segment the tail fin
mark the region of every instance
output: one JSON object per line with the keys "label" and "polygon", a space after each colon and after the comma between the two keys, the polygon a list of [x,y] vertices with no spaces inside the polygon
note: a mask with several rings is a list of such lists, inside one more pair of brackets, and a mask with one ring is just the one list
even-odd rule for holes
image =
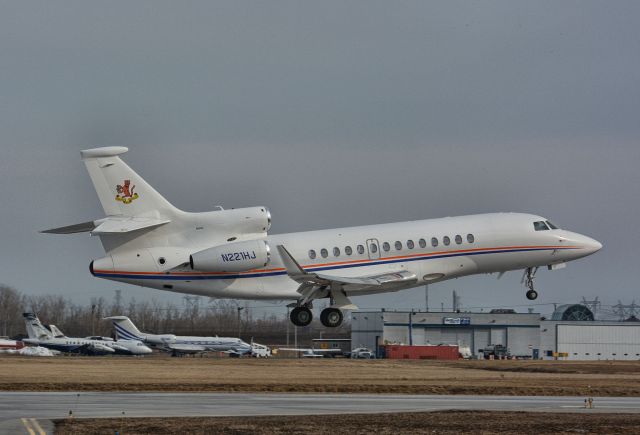
{"label": "tail fin", "polygon": [[150,216],[154,211],[172,214],[176,209],[123,161],[118,156],[128,151],[127,147],[104,147],[80,151],[81,155],[97,193],[100,201],[107,216]]}
{"label": "tail fin", "polygon": [[145,334],[138,330],[138,329],[128,317],[124,316],[113,316],[109,317],[105,317],[105,320],[111,320],[113,325],[116,332],[116,339],[135,340],[144,340]]}
{"label": "tail fin", "polygon": [[53,324],[49,324],[48,327],[55,338],[62,338],[66,337],[57,327],[57,326]]}
{"label": "tail fin", "polygon": [[40,321],[37,316],[33,313],[22,313],[25,320],[26,329],[28,337],[32,339],[43,339],[54,338],[54,336]]}

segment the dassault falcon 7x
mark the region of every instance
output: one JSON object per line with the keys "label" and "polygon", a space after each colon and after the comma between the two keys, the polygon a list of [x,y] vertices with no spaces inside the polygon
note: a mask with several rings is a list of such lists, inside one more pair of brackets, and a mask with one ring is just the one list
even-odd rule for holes
{"label": "dassault falcon 7x", "polygon": [[42,231],[46,233],[65,234],[87,232],[99,237],[107,255],[90,263],[90,272],[96,277],[159,289],[219,298],[288,300],[293,302],[290,319],[297,326],[308,325],[312,319],[312,304],[315,299],[328,298],[331,304],[320,313],[321,324],[334,328],[342,323],[344,310],[357,309],[349,297],[395,291],[474,274],[497,273],[523,268],[527,299],[535,300],[534,278],[538,267],[546,266],[551,270],[564,267],[567,262],[587,256],[601,249],[602,245],[594,239],[559,228],[544,217],[517,213],[495,213],[274,235],[268,234],[272,217],[267,207],[257,207],[190,213],[175,208],[118,157],[129,150],[124,147],[106,147],[81,151],[81,155],[107,217],[84,223]]}

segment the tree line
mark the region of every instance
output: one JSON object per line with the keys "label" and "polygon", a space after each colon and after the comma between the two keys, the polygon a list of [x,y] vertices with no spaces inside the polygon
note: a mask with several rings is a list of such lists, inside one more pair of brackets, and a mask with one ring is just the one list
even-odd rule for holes
{"label": "tree line", "polygon": [[92,298],[89,303],[84,305],[72,302],[69,298],[58,295],[27,295],[12,287],[0,285],[0,336],[16,338],[24,337],[26,333],[22,312],[34,312],[44,325],[55,324],[66,336],[83,337],[92,335],[113,336],[114,332],[110,321],[102,319],[107,316],[120,315],[128,316],[142,332],[161,334],[240,337],[246,341],[252,340],[269,345],[287,345],[287,330],[289,334],[289,345],[294,345],[294,327],[299,345],[310,346],[312,338],[350,338],[350,327],[347,318],[341,327],[329,329],[323,327],[316,318],[310,326],[295,328],[287,318],[284,303],[278,312],[256,309],[247,302],[191,296],[184,296],[182,304],[152,300],[137,301],[134,297],[127,302],[122,301],[119,293],[109,302],[104,297]]}

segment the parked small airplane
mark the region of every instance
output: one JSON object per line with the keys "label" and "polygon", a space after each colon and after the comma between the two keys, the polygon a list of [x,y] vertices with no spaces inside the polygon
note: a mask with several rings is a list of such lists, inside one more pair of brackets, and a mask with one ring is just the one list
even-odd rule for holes
{"label": "parked small airplane", "polygon": [[319,358],[328,357],[345,356],[341,349],[334,348],[328,349],[306,348],[279,348],[277,352],[284,351],[297,352],[304,358]]}
{"label": "parked small airplane", "polygon": [[240,356],[252,353],[252,345],[243,341],[239,338],[221,337],[178,336],[171,334],[152,334],[141,332],[127,316],[111,316],[104,319],[111,320],[116,332],[116,337],[137,340],[139,340],[150,345],[159,347],[175,354],[186,354],[213,351],[225,352],[234,356]]}
{"label": "parked small airplane", "polygon": [[29,338],[22,340],[27,344],[38,345],[50,349],[64,352],[90,354],[94,355],[107,354],[144,355],[152,353],[151,349],[138,340],[109,340],[89,338],[81,338],[67,337],[54,325],[52,325],[55,333],[48,329],[43,325],[35,314],[31,313],[23,313]]}
{"label": "parked small airplane", "polygon": [[543,216],[518,213],[496,213],[275,235],[268,235],[272,216],[266,206],[197,213],[184,212],[173,206],[119,158],[129,150],[124,147],[108,147],[80,151],[105,213],[105,218],[44,231],[48,233],[66,234],[88,232],[99,237],[107,255],[90,263],[90,272],[97,277],[147,287],[219,298],[293,300],[295,305],[289,317],[296,326],[306,326],[312,321],[313,300],[328,298],[331,304],[320,313],[321,323],[329,328],[342,324],[344,310],[357,308],[349,297],[395,291],[470,275],[524,270],[523,282],[527,289],[526,296],[530,301],[538,298],[533,281],[539,267],[546,266],[551,270],[563,268],[567,262],[588,256],[601,249],[602,245],[592,238],[559,228]]}

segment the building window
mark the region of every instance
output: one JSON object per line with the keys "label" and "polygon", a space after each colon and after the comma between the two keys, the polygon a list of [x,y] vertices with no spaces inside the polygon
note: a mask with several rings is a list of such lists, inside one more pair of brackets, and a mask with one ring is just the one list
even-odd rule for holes
{"label": "building window", "polygon": [[396,241],[394,245],[396,250],[401,250],[402,248],[402,243],[400,241]]}
{"label": "building window", "polygon": [[340,256],[340,249],[338,247],[334,247],[333,250],[333,255],[336,257]]}
{"label": "building window", "polygon": [[460,235],[456,235],[455,238],[456,245],[457,244],[461,244],[462,242],[462,237]]}
{"label": "building window", "polygon": [[322,248],[320,252],[322,258],[327,258],[328,254],[328,253],[327,249],[323,248]]}
{"label": "building window", "polygon": [[357,245],[357,250],[358,254],[362,255],[363,253],[364,255],[364,246],[362,245]]}
{"label": "building window", "polygon": [[387,252],[390,250],[390,244],[388,242],[384,242],[383,245],[383,249],[386,253]]}
{"label": "building window", "polygon": [[421,239],[420,238],[419,243],[420,248],[424,248],[426,247],[426,243],[425,239]]}
{"label": "building window", "polygon": [[443,243],[445,246],[449,246],[450,244],[450,238],[448,236],[444,236],[443,239]]}
{"label": "building window", "polygon": [[414,249],[414,245],[415,247],[413,240],[407,240],[407,248],[410,249]]}
{"label": "building window", "polygon": [[309,250],[308,254],[310,259],[314,259],[316,258],[316,254],[315,250],[311,249],[312,250]]}
{"label": "building window", "polygon": [[350,246],[346,246],[345,249],[345,254],[350,256],[351,254],[352,256],[352,248]]}
{"label": "building window", "polygon": [[472,244],[472,242],[473,244],[475,239],[473,234],[467,234],[466,238],[467,238],[468,243]]}

